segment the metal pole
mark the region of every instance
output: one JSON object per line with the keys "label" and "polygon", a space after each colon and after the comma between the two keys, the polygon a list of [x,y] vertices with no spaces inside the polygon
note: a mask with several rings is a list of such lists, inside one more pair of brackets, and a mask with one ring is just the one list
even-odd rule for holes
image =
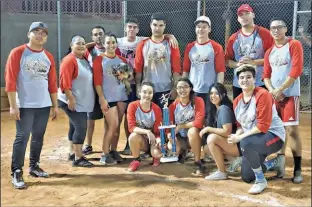
{"label": "metal pole", "polygon": [[57,39],[58,45],[58,65],[60,68],[61,56],[61,8],[60,1],[58,0],[57,3],[57,29],[58,33],[57,35],[58,41]]}
{"label": "metal pole", "polygon": [[203,3],[203,14],[201,15],[205,16],[206,14],[206,1],[204,0]]}
{"label": "metal pole", "polygon": [[294,5],[293,16],[293,23],[292,34],[292,38],[295,39],[296,35],[297,18],[298,6],[298,1],[294,1]]}
{"label": "metal pole", "polygon": [[197,17],[201,16],[200,15],[201,5],[201,1],[197,1]]}
{"label": "metal pole", "polygon": [[127,35],[125,31],[124,30],[127,18],[127,1],[123,1],[122,3],[123,13],[123,26],[124,36],[126,36]]}

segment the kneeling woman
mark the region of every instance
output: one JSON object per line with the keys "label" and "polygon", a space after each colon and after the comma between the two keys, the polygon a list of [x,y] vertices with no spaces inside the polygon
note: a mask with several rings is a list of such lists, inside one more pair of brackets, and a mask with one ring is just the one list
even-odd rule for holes
{"label": "kneeling woman", "polygon": [[[203,176],[203,167],[200,159],[201,153],[201,139],[199,135],[199,132],[203,125],[205,113],[205,107],[203,99],[200,97],[195,97],[193,89],[193,85],[189,79],[184,77],[178,79],[176,87],[178,96],[176,100],[169,106],[170,116],[171,123],[176,124],[175,132],[176,130],[177,144],[176,149],[179,156],[180,161],[184,162],[183,161],[189,147],[191,148],[194,153],[195,157],[195,164],[197,167],[193,175],[198,176]],[[172,140],[169,138],[169,143],[168,147],[170,150]]]}
{"label": "kneeling woman", "polygon": [[266,157],[279,151],[283,146],[285,139],[285,130],[282,122],[277,113],[272,95],[266,90],[259,87],[255,87],[255,66],[246,64],[241,66],[236,69],[236,75],[238,78],[238,82],[243,91],[233,102],[233,106],[238,128],[237,133],[229,136],[228,141],[230,143],[236,143],[240,142],[240,147],[243,157],[241,169],[241,175],[243,180],[248,183],[255,180],[255,183],[248,192],[252,194],[257,194],[262,192],[267,186],[267,182],[264,176],[264,172],[272,168],[276,169],[278,171],[282,171],[285,163],[281,156],[278,157],[271,160],[265,161]]}
{"label": "kneeling woman", "polygon": [[153,157],[153,166],[158,166],[160,163],[160,158],[162,155],[158,146],[160,142],[159,133],[158,127],[162,124],[162,113],[160,107],[153,103],[152,102],[154,91],[154,87],[152,83],[148,82],[143,82],[141,85],[140,96],[140,100],[136,101],[130,103],[127,110],[128,128],[130,133],[129,140],[130,148],[134,159],[129,166],[128,170],[132,172],[137,170],[139,167],[141,162],[140,157],[140,151],[148,152],[150,150],[151,154]]}
{"label": "kneeling woman", "polygon": [[82,147],[86,135],[87,125],[87,112],[93,112],[94,102],[93,75],[90,65],[84,56],[86,50],[85,39],[80,36],[74,36],[70,44],[72,52],[62,59],[60,70],[60,78],[59,82],[60,86],[58,93],[59,106],[62,108],[69,118],[69,128],[68,137],[70,142],[71,150],[69,158],[73,161],[73,166],[86,167],[92,166],[93,164],[87,161],[82,155]]}
{"label": "kneeling woman", "polygon": [[208,133],[207,144],[204,148],[205,151],[210,153],[214,159],[216,163],[218,170],[210,175],[205,177],[205,179],[210,180],[218,180],[227,179],[228,176],[225,169],[224,155],[228,155],[237,157],[239,154],[238,146],[228,143],[227,139],[229,135],[236,131],[235,120],[232,103],[228,97],[226,89],[223,84],[219,83],[215,83],[209,87],[209,98],[208,102],[209,106],[208,116],[209,118],[208,122],[208,126],[201,130],[200,134],[201,138],[204,134]]}

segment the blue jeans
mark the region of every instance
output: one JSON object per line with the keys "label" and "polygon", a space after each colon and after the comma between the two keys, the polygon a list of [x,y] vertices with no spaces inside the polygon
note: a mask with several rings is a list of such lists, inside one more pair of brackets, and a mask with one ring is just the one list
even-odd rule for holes
{"label": "blue jeans", "polygon": [[40,159],[41,150],[42,150],[44,136],[46,129],[49,117],[50,111],[50,107],[43,108],[20,108],[20,120],[16,120],[16,136],[15,140],[13,144],[13,148],[11,168],[12,172],[18,169],[22,169],[24,165],[25,153],[30,134],[31,133],[32,135],[30,147],[30,162],[29,166],[32,167],[36,166]]}

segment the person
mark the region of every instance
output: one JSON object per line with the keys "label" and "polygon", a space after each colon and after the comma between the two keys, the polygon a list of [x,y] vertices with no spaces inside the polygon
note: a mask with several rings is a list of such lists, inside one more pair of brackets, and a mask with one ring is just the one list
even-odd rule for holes
{"label": "person", "polygon": [[[265,84],[269,91],[274,97],[277,110],[283,122],[287,133],[285,145],[279,154],[280,158],[285,160],[285,153],[288,139],[292,140],[291,148],[293,155],[294,162],[293,183],[301,183],[303,179],[301,173],[302,145],[298,130],[299,120],[299,108],[300,86],[300,76],[303,70],[303,49],[300,41],[286,37],[287,27],[285,21],[280,18],[273,18],[270,24],[270,28],[272,36],[274,39],[275,45],[273,46],[266,52],[264,62],[264,71],[263,76]],[[285,172],[283,171],[276,176],[283,177]]]}
{"label": "person", "polygon": [[164,31],[166,27],[166,20],[165,16],[161,13],[156,13],[151,16],[151,20],[150,25],[152,31],[152,35],[151,37],[140,42],[137,47],[135,57],[135,78],[137,90],[137,97],[140,91],[141,83],[145,81],[149,81],[153,83],[155,87],[155,92],[153,98],[153,102],[155,102],[159,107],[163,108],[164,104],[160,99],[163,95],[172,97],[171,99],[175,98],[175,89],[173,89],[174,81],[179,77],[181,72],[180,53],[179,48],[174,48],[170,45],[168,40],[164,38]]}
{"label": "person", "polygon": [[72,52],[63,58],[60,67],[60,72],[58,96],[59,105],[69,118],[69,128],[68,137],[70,144],[69,160],[72,160],[72,167],[91,167],[94,165],[83,156],[82,147],[85,139],[87,127],[87,113],[92,111],[94,106],[94,100],[93,77],[92,69],[84,55],[86,50],[85,41],[84,36],[76,35],[72,37],[70,45],[72,50]]}
{"label": "person", "polygon": [[[246,4],[242,4],[237,11],[237,19],[241,26],[241,29],[235,33],[231,35],[227,43],[225,54],[226,64],[229,68],[233,68],[235,74],[236,68],[243,64],[252,64],[257,66],[256,81],[256,86],[265,87],[262,78],[264,57],[264,53],[273,45],[273,39],[270,34],[269,30],[263,27],[254,24],[255,13],[250,5]],[[233,99],[234,99],[243,91],[239,86],[237,77],[234,75],[233,80]]]}
{"label": "person", "polygon": [[210,105],[208,113],[208,125],[200,131],[200,137],[203,137],[204,134],[208,134],[207,140],[207,144],[204,148],[204,150],[207,154],[210,153],[216,163],[218,170],[208,176],[205,177],[205,179],[210,180],[220,180],[227,179],[228,175],[226,171],[224,161],[225,155],[228,155],[236,157],[240,156],[238,146],[236,145],[230,144],[226,141],[229,135],[236,132],[235,117],[233,110],[232,102],[227,95],[227,91],[224,85],[220,83],[213,83],[208,90],[209,96],[208,104]]}
{"label": "person", "polygon": [[5,69],[5,75],[6,89],[10,105],[10,114],[16,121],[16,135],[13,145],[11,169],[12,183],[15,189],[23,189],[27,187],[23,179],[23,169],[26,149],[30,134],[32,134],[30,149],[30,153],[29,174],[34,177],[49,177],[49,174],[40,168],[39,164],[41,151],[43,146],[43,140],[51,110],[52,120],[56,119],[58,114],[57,93],[57,84],[55,64],[53,56],[44,47],[48,38],[48,28],[46,24],[42,22],[34,22],[29,26],[28,36],[29,42],[13,49],[9,54]]}
{"label": "person", "polygon": [[[298,31],[301,36],[301,37],[306,44],[311,48],[311,39],[306,35],[304,31],[304,27],[303,26],[299,26],[298,29]],[[311,20],[309,20],[310,26],[311,24]]]}
{"label": "person", "polygon": [[[196,167],[195,172],[191,175],[198,176],[202,176],[204,172],[204,168],[201,162],[200,155],[201,157],[201,139],[199,135],[199,130],[204,126],[205,107],[204,100],[200,97],[196,97],[193,88],[193,84],[187,77],[182,77],[177,80],[176,90],[178,95],[177,98],[169,107],[170,119],[171,123],[176,124],[175,130],[177,143],[176,147],[176,151],[179,156],[179,161],[183,163],[189,148],[190,147],[194,153],[194,159]],[[172,142],[171,135],[172,134],[168,133],[169,137],[168,149],[172,149]]]}
{"label": "person", "polygon": [[[103,53],[104,53],[105,49],[103,45],[105,34],[105,29],[101,26],[96,26],[92,28],[91,33],[91,37],[95,44],[90,46],[86,45],[87,49],[85,55],[89,62],[90,66],[92,66],[94,61],[95,57]],[[95,103],[94,108],[92,112],[88,113],[87,128],[87,136],[86,143],[84,147],[83,152],[85,155],[91,154],[93,151],[92,142],[95,126],[95,121],[103,118],[103,114],[99,104],[99,99],[96,93],[95,95]]]}
{"label": "person", "polygon": [[98,96],[101,109],[105,116],[106,128],[104,133],[102,149],[103,151],[100,162],[105,165],[113,165],[124,160],[123,159],[116,150],[118,144],[112,145],[113,140],[118,140],[120,131],[120,125],[126,109],[127,93],[126,86],[124,81],[131,81],[132,73],[132,68],[127,63],[126,59],[116,54],[117,44],[117,37],[113,34],[106,34],[104,41],[105,52],[95,58],[93,63],[94,77],[94,85]]}
{"label": "person", "polygon": [[243,156],[241,171],[242,178],[245,182],[249,183],[255,180],[254,185],[249,189],[248,193],[253,194],[258,194],[267,188],[267,181],[264,176],[264,172],[273,168],[279,173],[283,170],[284,160],[279,156],[276,157],[270,160],[264,160],[270,155],[279,151],[283,146],[285,139],[285,130],[282,122],[277,113],[276,107],[272,95],[267,90],[261,87],[256,87],[256,70],[254,65],[244,64],[236,69],[236,75],[243,92],[233,100],[233,107],[238,129],[235,134],[229,135],[228,142],[234,144],[239,142],[240,152]]}
{"label": "person", "polygon": [[128,171],[132,172],[136,171],[140,167],[141,163],[140,151],[148,152],[149,151],[151,152],[153,159],[153,166],[157,166],[160,165],[160,158],[162,155],[159,148],[159,143],[161,142],[159,137],[160,133],[158,128],[162,122],[162,112],[159,106],[152,102],[153,95],[154,91],[154,85],[150,82],[142,82],[140,90],[140,100],[135,101],[130,103],[127,113],[128,124],[128,128],[130,132],[129,141],[130,147],[134,160],[129,164]]}

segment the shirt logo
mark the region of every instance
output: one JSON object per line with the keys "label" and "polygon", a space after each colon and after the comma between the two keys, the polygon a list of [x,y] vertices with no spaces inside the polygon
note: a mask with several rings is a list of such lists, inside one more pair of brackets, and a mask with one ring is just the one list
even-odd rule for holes
{"label": "shirt logo", "polygon": [[153,124],[148,122],[147,120],[136,120],[136,126],[140,128],[146,129],[150,129],[150,131],[153,127]]}
{"label": "shirt logo", "polygon": [[209,55],[202,55],[202,57],[199,53],[195,53],[197,54],[194,54],[194,56],[191,56],[191,60],[193,64],[198,65],[208,63],[210,60],[208,56]]}
{"label": "shirt logo", "polygon": [[149,51],[147,57],[148,55],[148,58],[149,62],[154,63],[158,63],[164,61],[166,58],[165,46],[163,45],[159,48],[153,48]]}
{"label": "shirt logo", "polygon": [[47,65],[42,61],[38,59],[34,60],[33,59],[29,60],[26,60],[24,67],[25,71],[33,75],[33,78],[38,79],[40,79],[45,78],[43,79],[48,80],[48,65]]}
{"label": "shirt logo", "polygon": [[288,61],[285,57],[277,55],[270,61],[271,66],[279,67],[282,66],[288,65],[289,62]]}

